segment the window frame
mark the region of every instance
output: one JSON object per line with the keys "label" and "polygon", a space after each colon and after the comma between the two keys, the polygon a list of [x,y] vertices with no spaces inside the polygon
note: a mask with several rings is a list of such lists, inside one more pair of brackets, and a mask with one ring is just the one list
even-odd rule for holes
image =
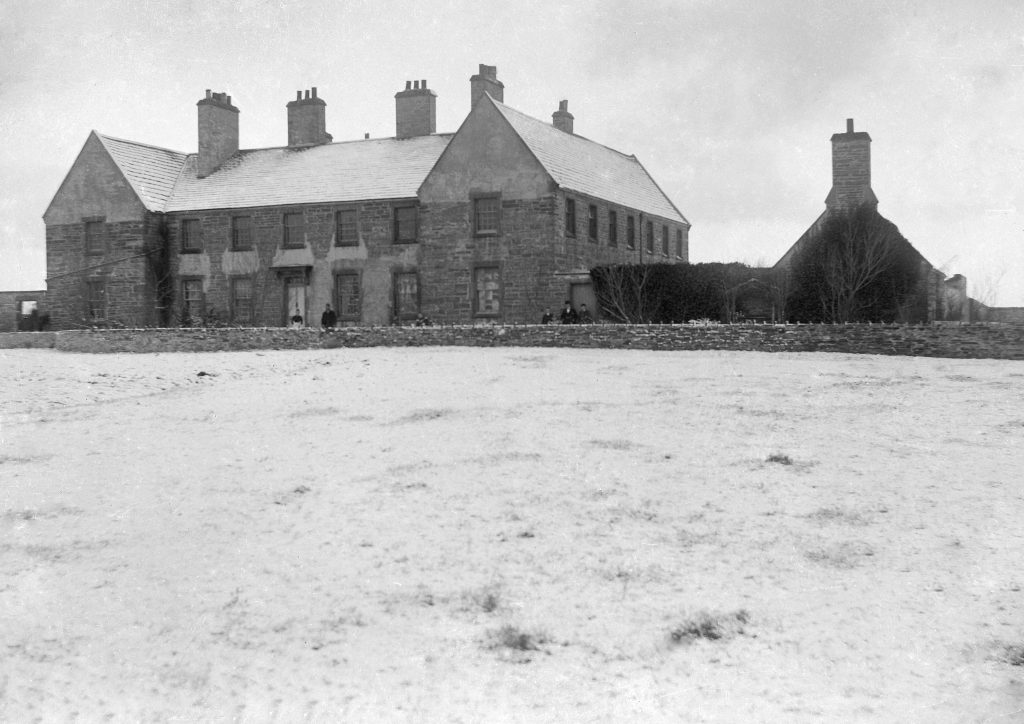
{"label": "window frame", "polygon": [[[232,323],[238,326],[250,326],[254,324],[255,317],[254,298],[254,288],[253,277],[248,275],[240,275],[229,277],[229,289],[230,319]],[[239,312],[240,308],[238,296],[236,291],[240,282],[247,282],[249,291],[246,314],[247,319],[243,320],[239,319]]]}
{"label": "window frame", "polygon": [[[106,253],[107,249],[105,219],[101,217],[99,218],[86,218],[83,222],[83,247],[85,255],[101,255]],[[90,233],[90,229],[95,230],[95,233]]]}
{"label": "window frame", "polygon": [[[302,210],[296,211],[287,211],[282,213],[282,249],[300,249],[306,247],[305,238],[305,223],[304,214]],[[298,219],[298,225],[289,225],[289,219]],[[299,237],[297,241],[295,237]]]}
{"label": "window frame", "polygon": [[[108,316],[107,299],[106,290],[107,284],[106,279],[91,278],[85,280],[85,316],[87,321],[92,322],[103,322],[107,320]],[[93,294],[94,289],[99,289],[100,293],[98,296]],[[101,300],[98,305],[94,305],[97,299]]]}
{"label": "window frame", "polygon": [[598,243],[598,208],[596,204],[589,204],[588,207],[587,232],[588,236],[588,240],[594,243]]}
{"label": "window frame", "polygon": [[[230,249],[233,251],[250,251],[254,248],[253,241],[253,233],[252,216],[247,214],[242,215],[232,215],[230,225]],[[247,224],[247,228],[240,228],[238,224],[239,220],[245,220]],[[241,241],[242,232],[245,232],[247,241]]]}
{"label": "window frame", "polygon": [[190,217],[181,219],[179,227],[180,241],[179,247],[182,254],[195,254],[203,252],[203,244],[202,221],[200,218]]}
{"label": "window frame", "polygon": [[180,277],[179,289],[180,291],[180,305],[179,310],[183,317],[188,308],[188,298],[186,292],[186,285],[193,284],[198,284],[199,296],[199,312],[198,316],[194,315],[189,311],[189,319],[192,323],[199,322],[201,323],[206,313],[205,292],[203,288],[203,277],[191,276]]}
{"label": "window frame", "polygon": [[627,215],[626,222],[626,248],[630,250],[636,250],[636,220],[634,215]]}
{"label": "window frame", "polygon": [[[421,289],[420,276],[418,270],[401,269],[396,269],[392,273],[393,318],[398,323],[404,321],[415,320],[419,315],[421,311]],[[415,311],[402,312],[399,302],[399,286],[398,282],[399,278],[405,276],[411,276],[416,280]]]}
{"label": "window frame", "polygon": [[670,242],[669,237],[669,229],[668,225],[664,224],[662,226],[662,255],[667,258],[669,257],[669,246]]}
{"label": "window frame", "polygon": [[576,207],[574,198],[565,197],[565,235],[571,237],[575,238],[577,229],[576,220]]}
{"label": "window frame", "polygon": [[682,229],[676,228],[676,259],[683,259],[683,233]]}
{"label": "window frame", "polygon": [[[418,242],[418,204],[413,203],[394,205],[392,215],[392,225],[393,227],[392,240],[394,244],[413,244]],[[403,211],[409,211],[410,209],[412,213],[412,237],[401,237],[400,235],[403,225],[400,221],[399,216]]]}
{"label": "window frame", "polygon": [[654,227],[652,219],[651,220],[646,221],[646,237],[645,248],[647,253],[653,255],[654,253]]}
{"label": "window frame", "polygon": [[[357,207],[346,207],[336,209],[334,215],[334,247],[357,247],[361,244],[359,224],[359,212]],[[341,222],[341,216],[352,214],[352,230],[354,235],[352,239],[347,238],[343,239],[342,232],[344,226]]]}
{"label": "window frame", "polygon": [[608,247],[617,247],[618,243],[618,215],[616,210],[610,209],[608,211]]}
{"label": "window frame", "polygon": [[[504,285],[501,264],[496,262],[482,262],[473,265],[472,272],[472,288],[473,314],[475,318],[498,319],[502,317],[504,305]],[[486,311],[482,309],[480,301],[480,289],[478,275],[486,271],[492,271],[497,273],[497,311]]]}
{"label": "window frame", "polygon": [[[362,318],[363,292],[362,285],[362,273],[358,270],[343,270],[335,273],[333,294],[334,308],[339,322],[360,322]],[[357,307],[355,312],[345,313],[345,306],[342,302],[341,283],[342,278],[355,280],[357,296]]]}
{"label": "window frame", "polygon": [[[472,204],[472,222],[473,235],[477,237],[491,237],[500,235],[502,228],[502,206],[500,193],[482,193],[471,193],[470,197]],[[481,202],[494,202],[494,211],[493,211],[495,222],[493,228],[482,228],[480,222],[481,215],[480,210]]]}

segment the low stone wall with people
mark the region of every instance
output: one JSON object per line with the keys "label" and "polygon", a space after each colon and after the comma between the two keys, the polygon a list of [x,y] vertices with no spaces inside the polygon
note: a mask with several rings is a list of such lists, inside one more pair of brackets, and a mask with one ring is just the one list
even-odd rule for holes
{"label": "low stone wall with people", "polygon": [[724,350],[778,352],[839,352],[843,353],[1024,360],[1024,325],[994,324],[882,325],[862,324],[836,325],[773,325],[769,324],[703,325],[594,325],[451,326],[342,328],[324,332],[314,329],[259,328],[111,329],[24,333],[0,333],[0,348],[35,347],[74,352],[101,353],[192,352],[267,349],[309,349],[389,346],[563,347],[660,350]]}

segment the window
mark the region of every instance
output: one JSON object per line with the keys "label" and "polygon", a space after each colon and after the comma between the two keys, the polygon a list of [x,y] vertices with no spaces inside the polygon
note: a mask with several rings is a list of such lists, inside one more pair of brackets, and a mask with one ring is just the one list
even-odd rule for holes
{"label": "window", "polygon": [[101,254],[105,252],[104,225],[102,221],[87,221],[85,224],[85,254]]}
{"label": "window", "polygon": [[237,216],[232,218],[231,235],[231,249],[235,251],[252,250],[252,225],[250,216]]}
{"label": "window", "polygon": [[202,279],[184,279],[181,284],[181,322],[183,326],[192,326],[202,321],[204,313]]}
{"label": "window", "polygon": [[483,316],[494,317],[499,316],[501,307],[501,279],[499,266],[482,266],[474,269],[474,284],[475,290],[474,311],[477,316]]}
{"label": "window", "polygon": [[183,219],[181,222],[181,251],[184,253],[196,253],[202,251],[201,220],[197,219]]}
{"label": "window", "polygon": [[588,206],[588,239],[593,242],[596,243],[598,239],[598,229],[597,206],[592,204]]}
{"label": "window", "polygon": [[101,280],[86,281],[86,316],[88,321],[103,321],[106,317],[106,295],[105,282]]}
{"label": "window", "polygon": [[676,249],[675,254],[677,258],[684,259],[684,251],[683,234],[681,229],[676,229]]}
{"label": "window", "polygon": [[335,307],[340,320],[357,322],[361,320],[361,310],[360,277],[358,272],[346,272],[335,275]]}
{"label": "window", "polygon": [[474,216],[474,234],[479,235],[497,235],[500,231],[501,200],[496,196],[481,196],[473,200]]}
{"label": "window", "polygon": [[662,254],[667,257],[669,254],[669,246],[670,242],[669,237],[669,230],[667,225],[662,225]]}
{"label": "window", "polygon": [[650,254],[654,254],[654,231],[653,222],[649,221],[646,224],[646,251]]}
{"label": "window", "polygon": [[394,275],[394,314],[396,321],[415,319],[419,312],[419,297],[418,276],[416,272],[399,272]]}
{"label": "window", "polygon": [[570,236],[575,236],[576,232],[576,219],[575,200],[567,198],[565,202],[565,233]]}
{"label": "window", "polygon": [[355,209],[345,209],[336,212],[335,222],[336,226],[335,231],[335,246],[358,246],[359,241],[357,217],[357,213]]}
{"label": "window", "polygon": [[608,247],[616,247],[618,242],[617,223],[617,212],[612,210],[608,211]]}
{"label": "window", "polygon": [[635,249],[635,219],[633,215],[627,216],[626,231],[626,245],[628,249]]}
{"label": "window", "polygon": [[417,236],[417,207],[413,206],[401,206],[394,209],[394,239],[395,243],[412,243],[416,242]]}
{"label": "window", "polygon": [[284,248],[302,248],[305,244],[304,221],[302,212],[293,212],[284,214],[283,221],[284,230],[283,245]]}
{"label": "window", "polygon": [[253,320],[252,278],[248,277],[233,277],[231,281],[231,321],[237,324],[251,324]]}

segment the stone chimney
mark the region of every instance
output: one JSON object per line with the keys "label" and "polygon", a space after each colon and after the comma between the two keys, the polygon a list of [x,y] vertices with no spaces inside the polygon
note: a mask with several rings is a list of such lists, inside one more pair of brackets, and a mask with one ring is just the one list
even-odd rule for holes
{"label": "stone chimney", "polygon": [[476,106],[475,105],[486,92],[495,100],[503,103],[503,84],[497,80],[496,73],[496,66],[491,66],[480,64],[478,74],[471,77],[471,108]]}
{"label": "stone chimney", "polygon": [[396,137],[405,138],[434,134],[436,130],[436,102],[437,94],[427,87],[426,79],[415,81],[406,81],[406,89],[395,94],[396,110]]}
{"label": "stone chimney", "polygon": [[552,114],[552,125],[562,131],[569,134],[573,134],[573,126],[574,116],[568,110],[568,100],[561,100],[559,103],[559,109]]}
{"label": "stone chimney", "polygon": [[207,89],[205,98],[197,102],[198,112],[198,162],[197,173],[200,178],[206,177],[218,169],[223,162],[235,154],[239,148],[239,109],[231,105],[231,97],[223,93],[214,93]]}
{"label": "stone chimney", "polygon": [[867,203],[877,206],[878,201],[871,188],[870,157],[871,138],[867,132],[855,132],[853,119],[847,119],[846,133],[836,133],[831,137],[833,178],[832,188],[826,200],[827,209],[836,211],[853,209],[862,204]]}
{"label": "stone chimney", "polygon": [[333,140],[331,135],[326,132],[325,119],[325,101],[317,97],[317,88],[313,86],[311,90],[305,90],[305,98],[302,91],[297,91],[296,99],[287,103],[288,146],[303,146],[320,145],[329,143]]}

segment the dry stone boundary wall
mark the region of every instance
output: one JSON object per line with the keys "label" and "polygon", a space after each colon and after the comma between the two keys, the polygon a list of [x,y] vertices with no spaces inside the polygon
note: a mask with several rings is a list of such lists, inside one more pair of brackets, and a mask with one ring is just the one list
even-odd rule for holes
{"label": "dry stone boundary wall", "polygon": [[314,329],[252,328],[79,330],[31,333],[0,333],[0,348],[28,347],[47,348],[71,352],[104,353],[188,352],[269,349],[310,349],[389,346],[561,347],[660,350],[726,350],[776,352],[831,352],[959,358],[1024,360],[1024,324],[901,325],[599,325],[561,326],[562,325],[396,327],[343,328],[324,333]]}

